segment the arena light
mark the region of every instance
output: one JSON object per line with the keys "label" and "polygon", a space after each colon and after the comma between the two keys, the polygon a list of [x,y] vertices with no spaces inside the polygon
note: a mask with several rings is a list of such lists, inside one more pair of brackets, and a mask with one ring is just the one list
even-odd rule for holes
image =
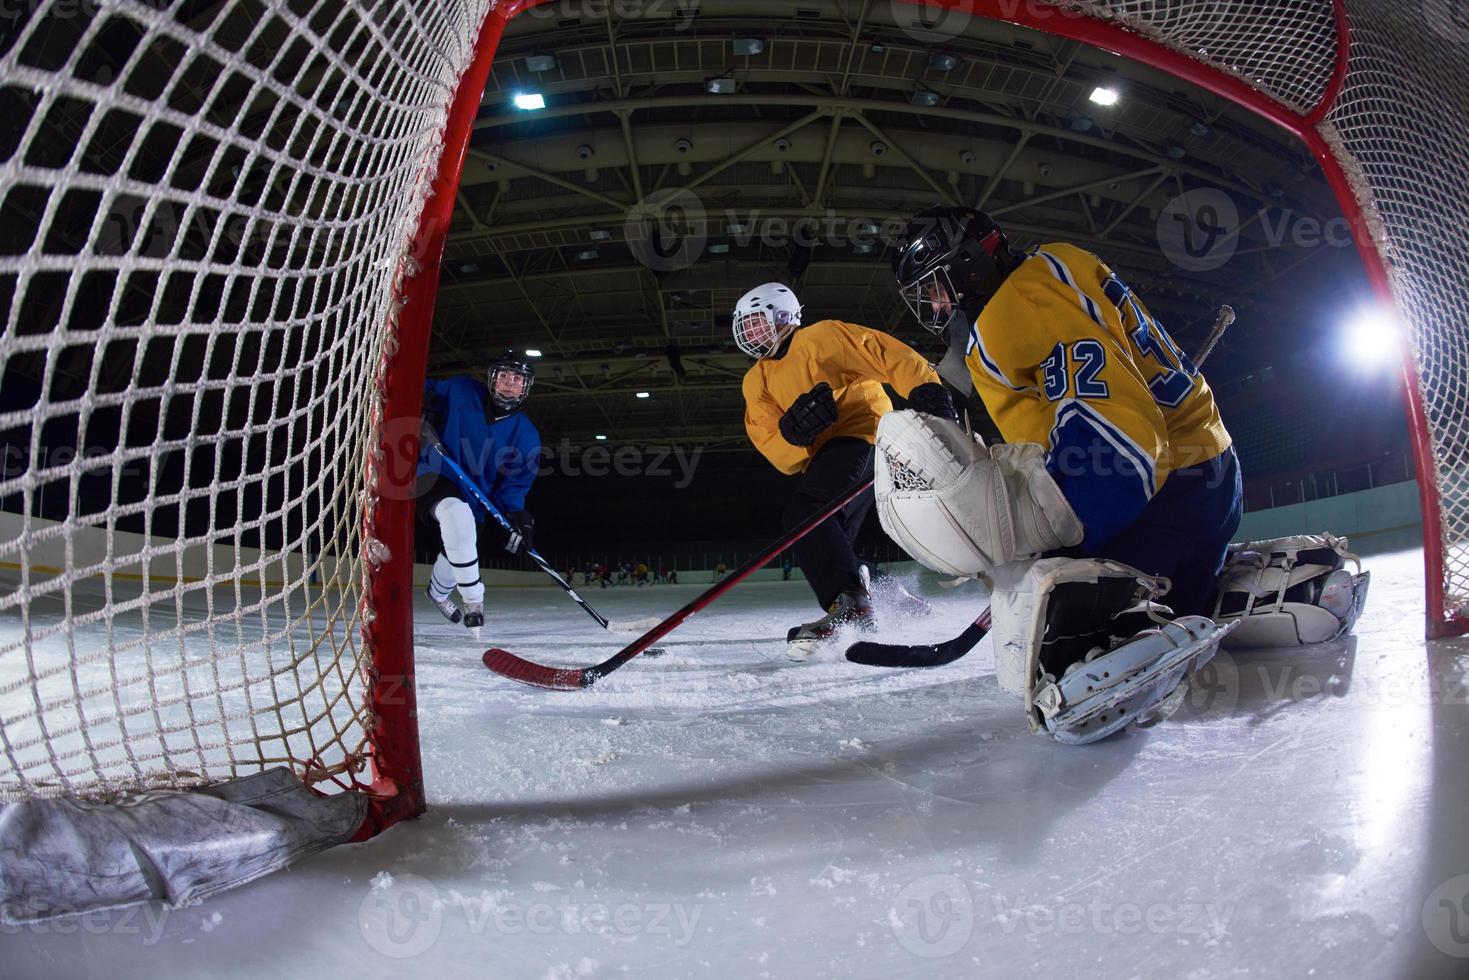
{"label": "arena light", "polygon": [[544,109],[546,105],[544,96],[536,92],[518,92],[513,95],[513,103],[518,110],[529,111]]}
{"label": "arena light", "polygon": [[651,397],[650,393],[646,391],[640,391],[636,393],[636,397],[640,399],[646,399]]}
{"label": "arena light", "polygon": [[537,358],[542,356],[542,351],[538,349],[528,348],[525,352],[527,356]]}
{"label": "arena light", "polygon": [[1341,332],[1341,344],[1346,361],[1363,374],[1400,368],[1403,348],[1403,331],[1395,310],[1378,304],[1357,310],[1345,323]]}
{"label": "arena light", "polygon": [[1098,86],[1092,92],[1090,96],[1090,101],[1098,105],[1110,107],[1116,105],[1120,99],[1120,94],[1116,89],[1105,86]]}
{"label": "arena light", "polygon": [[607,441],[607,436],[603,434],[596,434],[593,438],[597,441]]}

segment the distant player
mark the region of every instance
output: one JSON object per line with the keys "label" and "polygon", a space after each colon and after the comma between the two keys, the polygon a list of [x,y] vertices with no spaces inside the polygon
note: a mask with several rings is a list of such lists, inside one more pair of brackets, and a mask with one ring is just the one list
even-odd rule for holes
{"label": "distant player", "polygon": [[[526,497],[537,472],[541,442],[537,429],[521,410],[534,381],[532,364],[508,351],[490,366],[485,381],[464,375],[425,384],[424,422],[437,435],[446,452],[516,529],[509,535],[491,521],[469,488],[458,485],[457,477],[445,472],[439,457],[424,447],[419,463],[418,513],[424,522],[438,531],[440,546],[426,594],[447,619],[477,632],[484,624],[484,589],[479,568],[479,533],[482,525],[498,545],[513,554],[533,547],[534,521],[526,509]],[[451,598],[458,591],[460,607]]]}
{"label": "distant player", "polygon": [[[1228,545],[1239,524],[1242,509],[1240,467],[1208,384],[1134,292],[1095,256],[1070,244],[1046,244],[1025,255],[1012,254],[1002,231],[988,215],[971,209],[935,208],[916,216],[894,264],[900,292],[925,328],[963,340],[968,373],[1007,445],[985,448],[949,421],[908,414],[885,423],[878,445],[890,462],[877,497],[884,528],[917,559],[944,572],[994,577],[996,650],[1032,650],[1026,676],[1010,679],[1050,727],[1074,737],[1078,692],[1061,681],[1083,657],[1117,656],[1112,682],[1126,676],[1151,689],[1105,717],[1109,730],[1150,715],[1163,698],[1180,693],[1184,670],[1212,655],[1218,639],[1209,620],[1184,620],[1210,614]],[[1109,644],[1121,621],[1113,618],[1139,594],[1166,587],[1166,601],[1180,621],[1164,670],[1149,639],[1142,659],[1128,643]],[[1103,558],[1168,582],[1141,582]],[[1027,603],[1038,604],[1056,622],[1030,618]],[[1095,717],[1085,734],[1100,738]]]}
{"label": "distant player", "polygon": [[[914,407],[953,416],[952,400],[927,362],[907,345],[880,331],[835,320],[822,320],[803,327],[802,307],[794,293],[782,283],[767,283],[744,294],[734,310],[734,336],[739,347],[756,360],[743,380],[746,430],[757,449],[782,473],[801,476],[795,492],[783,514],[784,527],[794,528],[873,475],[873,445],[880,418],[893,408],[882,384],[889,384]],[[788,657],[800,661],[810,656],[816,645],[847,625],[871,630],[876,615],[852,544],[874,500],[869,491],[794,545],[795,557],[826,616],[788,631]]]}

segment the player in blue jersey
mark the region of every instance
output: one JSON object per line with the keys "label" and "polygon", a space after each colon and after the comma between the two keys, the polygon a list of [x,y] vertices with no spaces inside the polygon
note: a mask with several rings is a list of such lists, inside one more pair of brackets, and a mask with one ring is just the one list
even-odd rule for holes
{"label": "player in blue jersey", "polygon": [[[465,375],[425,383],[424,423],[437,436],[445,452],[512,524],[515,533],[505,533],[488,516],[470,488],[462,485],[425,440],[418,466],[418,513],[424,524],[437,530],[441,547],[434,563],[428,596],[447,619],[477,632],[484,622],[484,590],[479,567],[480,529],[488,531],[497,545],[512,553],[533,547],[534,522],[525,505],[540,462],[541,436],[522,408],[534,381],[534,369],[528,361],[508,351],[490,366],[485,380]],[[456,606],[451,595],[457,590],[461,606]]]}

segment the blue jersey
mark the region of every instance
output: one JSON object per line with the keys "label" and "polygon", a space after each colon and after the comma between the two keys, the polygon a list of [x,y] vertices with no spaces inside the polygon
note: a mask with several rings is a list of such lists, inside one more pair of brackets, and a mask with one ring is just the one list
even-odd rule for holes
{"label": "blue jersey", "polygon": [[[435,427],[446,453],[475,481],[480,491],[504,513],[525,510],[525,498],[535,478],[540,461],[541,438],[534,424],[519,410],[498,418],[491,418],[485,410],[490,401],[488,386],[474,377],[460,376],[425,383],[423,416]],[[417,474],[438,474],[459,483],[456,477],[443,471],[441,461],[422,446]],[[485,520],[467,487],[461,487],[467,500],[473,505],[478,520]]]}

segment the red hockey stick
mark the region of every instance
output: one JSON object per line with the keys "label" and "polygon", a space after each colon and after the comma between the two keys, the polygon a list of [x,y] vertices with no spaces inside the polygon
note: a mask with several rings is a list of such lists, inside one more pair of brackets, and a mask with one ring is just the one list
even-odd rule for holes
{"label": "red hockey stick", "polygon": [[484,664],[497,674],[533,686],[556,690],[576,690],[588,687],[647,649],[689,617],[703,609],[829,518],[871,487],[873,481],[869,479],[831,504],[826,509],[780,539],[604,662],[585,668],[552,667],[533,663],[503,649],[490,649],[483,656]]}

